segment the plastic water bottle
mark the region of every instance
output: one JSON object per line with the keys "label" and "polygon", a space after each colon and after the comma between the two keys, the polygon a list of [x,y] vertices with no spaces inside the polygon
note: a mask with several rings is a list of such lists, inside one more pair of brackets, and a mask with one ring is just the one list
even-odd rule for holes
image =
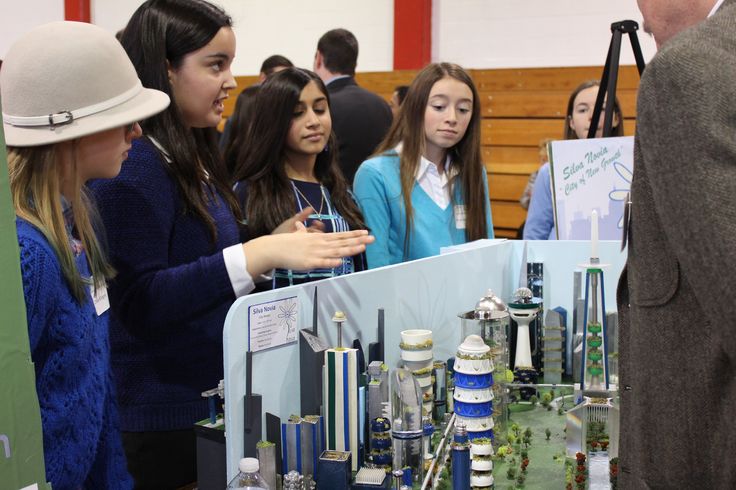
{"label": "plastic water bottle", "polygon": [[268,485],[259,473],[259,461],[255,458],[242,458],[239,463],[239,472],[226,488],[229,489],[269,489]]}

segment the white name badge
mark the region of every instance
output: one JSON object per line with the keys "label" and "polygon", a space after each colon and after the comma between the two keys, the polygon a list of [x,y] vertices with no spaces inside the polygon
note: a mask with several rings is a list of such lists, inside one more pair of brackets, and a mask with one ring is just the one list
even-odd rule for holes
{"label": "white name badge", "polygon": [[106,311],[110,308],[110,304],[107,289],[104,281],[96,290],[94,284],[90,285],[90,291],[94,304],[96,313],[99,317]]}
{"label": "white name badge", "polygon": [[455,224],[457,229],[466,229],[466,209],[465,205],[454,205],[454,214]]}

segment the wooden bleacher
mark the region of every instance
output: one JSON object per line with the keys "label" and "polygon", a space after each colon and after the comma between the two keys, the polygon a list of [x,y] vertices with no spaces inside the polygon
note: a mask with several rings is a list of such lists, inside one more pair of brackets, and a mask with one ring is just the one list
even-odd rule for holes
{"label": "wooden bleacher", "polygon": [[[562,138],[567,100],[571,91],[584,80],[601,78],[602,67],[567,67],[562,68],[504,69],[470,70],[480,95],[483,118],[482,125],[483,156],[489,179],[489,189],[496,237],[516,237],[516,231],[526,217],[526,211],[517,203],[530,174],[540,166],[538,144],[544,138]],[[622,66],[620,70],[617,91],[625,119],[625,134],[633,136],[635,127],[636,98],[639,76],[635,66]],[[379,94],[388,101],[397,85],[409,85],[417,71],[402,71],[357,73],[356,78],[360,86]],[[258,82],[257,76],[237,77],[238,90]],[[233,92],[226,102],[225,115],[231,114],[237,94]]]}

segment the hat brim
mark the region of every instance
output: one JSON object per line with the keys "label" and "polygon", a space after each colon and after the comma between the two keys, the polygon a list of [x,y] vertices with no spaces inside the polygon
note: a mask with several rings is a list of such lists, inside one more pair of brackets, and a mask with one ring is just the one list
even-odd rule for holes
{"label": "hat brim", "polygon": [[52,128],[48,126],[32,127],[20,127],[3,122],[6,145],[17,147],[30,147],[57,143],[74,139],[119,127],[143,120],[164,110],[171,103],[168,95],[158,90],[143,88],[138,94],[124,103],[104,111],[77,119],[68,124],[60,125]]}

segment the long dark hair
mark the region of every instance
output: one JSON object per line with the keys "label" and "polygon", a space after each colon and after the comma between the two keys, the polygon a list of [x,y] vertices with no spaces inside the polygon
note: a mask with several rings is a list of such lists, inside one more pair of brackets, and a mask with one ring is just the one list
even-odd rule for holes
{"label": "long dark hair", "polygon": [[[244,211],[248,224],[249,237],[253,238],[270,233],[281,223],[293,215],[296,208],[296,201],[285,168],[287,137],[293,119],[294,109],[298,103],[303,88],[310,82],[314,82],[327,99],[329,107],[329,96],[324,84],[317,75],[310,71],[297,68],[288,68],[272,75],[262,86],[252,109],[256,115],[249,124],[234,172],[235,180],[247,183],[248,197]],[[337,161],[337,147],[335,135],[331,132],[325,151],[318,153],[314,170],[315,177],[329,191],[333,205],[353,229],[364,229],[365,225],[361,214],[350,193]]]}
{"label": "long dark hair", "polygon": [[427,66],[420,71],[411,84],[399,113],[387,135],[376,151],[376,154],[384,153],[403,143],[400,159],[400,175],[402,194],[405,210],[407,232],[404,245],[407,250],[413,223],[413,210],[411,196],[415,181],[416,171],[425,148],[426,139],[424,125],[424,117],[431,90],[435,83],[446,77],[454,78],[468,86],[473,94],[473,105],[472,116],[465,133],[461,140],[449,150],[452,157],[452,166],[457,168],[459,180],[462,184],[464,202],[466,209],[466,222],[465,237],[469,241],[488,237],[486,214],[486,198],[484,181],[487,177],[481,156],[480,136],[481,130],[480,102],[476,88],[469,74],[461,66],[450,63],[435,63]]}
{"label": "long dark hair", "polygon": [[[569,97],[565,121],[564,139],[578,139],[576,132],[570,127],[570,120],[571,122],[574,107],[574,103],[577,96],[582,91],[592,87],[600,87],[600,82],[594,79],[585,81],[575,88]],[[618,119],[618,124],[612,128],[612,136],[624,136],[624,121],[619,101],[617,97],[614,102],[614,114]],[[602,121],[605,115],[602,109],[600,117]]]}
{"label": "long dark hair", "polygon": [[231,117],[232,121],[227,140],[223,151],[225,164],[229,175],[233,175],[240,150],[246,146],[244,143],[248,126],[256,113],[254,111],[254,104],[256,97],[260,90],[260,85],[253,85],[244,89],[238,96],[234,111]]}
{"label": "long dark hair", "polygon": [[216,128],[188,128],[176,103],[168,77],[167,64],[175,69],[180,67],[186,55],[207,45],[223,27],[232,27],[231,18],[220,8],[203,0],[148,0],[137,9],[122,33],[120,41],[131,59],[144,86],[161,90],[169,95],[172,102],[166,110],[140,123],[145,135],[153,138],[160,143],[167,153],[167,158],[162,158],[171,176],[177,183],[182,195],[186,212],[190,212],[199,217],[206,225],[214,242],[217,236],[214,220],[208,212],[207,205],[215,200],[202,182],[208,181],[223,197],[235,215],[239,217],[237,202],[229,185],[229,180],[219,152]]}

